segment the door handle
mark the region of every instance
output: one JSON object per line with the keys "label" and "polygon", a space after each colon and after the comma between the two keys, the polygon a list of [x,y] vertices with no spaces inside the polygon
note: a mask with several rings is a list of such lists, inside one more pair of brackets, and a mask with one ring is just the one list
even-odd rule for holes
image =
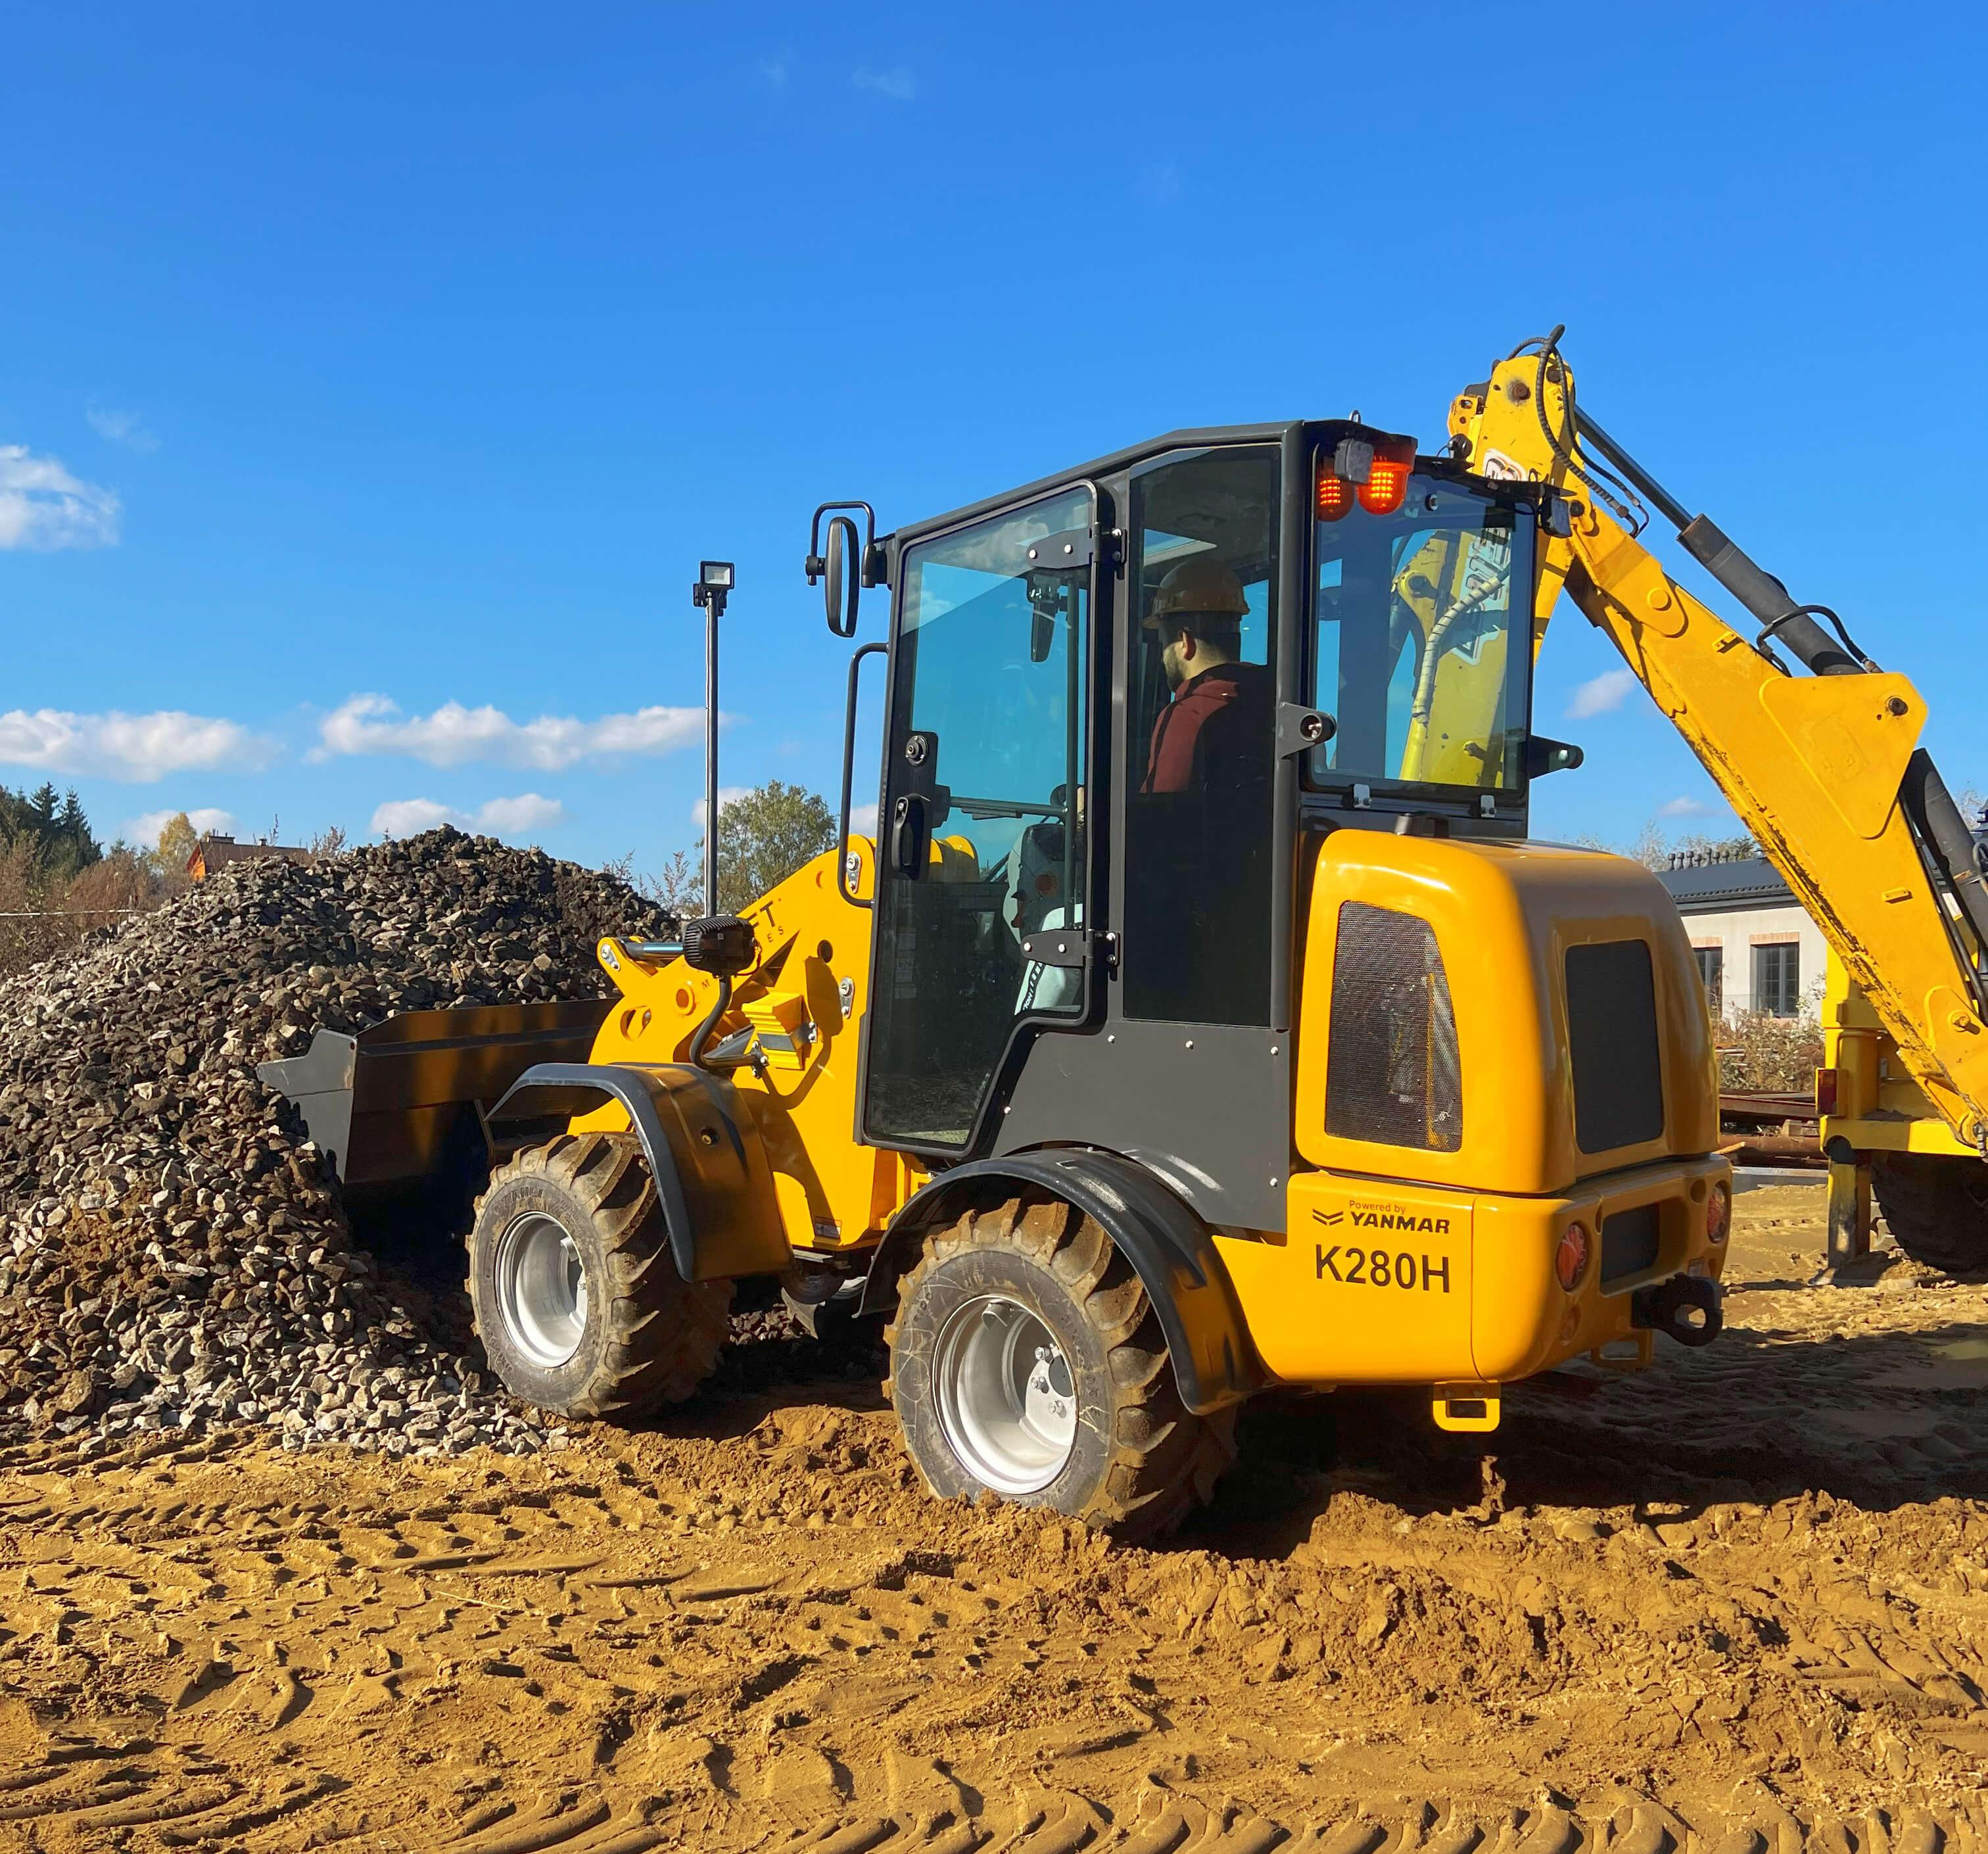
{"label": "door handle", "polygon": [[911,880],[921,877],[927,863],[929,845],[928,814],[925,799],[918,794],[908,794],[897,798],[893,808],[891,839],[891,854],[893,868],[898,875]]}

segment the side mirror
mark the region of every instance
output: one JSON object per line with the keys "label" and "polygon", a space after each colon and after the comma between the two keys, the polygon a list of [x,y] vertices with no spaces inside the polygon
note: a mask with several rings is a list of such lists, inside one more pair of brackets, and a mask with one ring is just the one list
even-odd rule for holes
{"label": "side mirror", "polygon": [[854,637],[857,627],[860,589],[850,570],[858,543],[854,523],[847,516],[833,516],[828,524],[823,577],[825,611],[829,628],[835,635],[844,638]]}
{"label": "side mirror", "polygon": [[[830,630],[840,638],[853,638],[857,628],[860,589],[882,583],[881,567],[883,551],[875,541],[875,514],[866,502],[824,503],[816,509],[811,526],[810,550],[803,566],[809,585],[823,582],[825,612]],[[823,516],[837,510],[861,509],[866,518],[867,533],[860,536],[854,520],[846,514],[834,514],[828,519],[826,550],[822,547],[822,525]]]}
{"label": "side mirror", "polygon": [[1584,754],[1581,746],[1533,734],[1526,738],[1525,749],[1525,772],[1529,782],[1557,771],[1577,770],[1584,763]]}

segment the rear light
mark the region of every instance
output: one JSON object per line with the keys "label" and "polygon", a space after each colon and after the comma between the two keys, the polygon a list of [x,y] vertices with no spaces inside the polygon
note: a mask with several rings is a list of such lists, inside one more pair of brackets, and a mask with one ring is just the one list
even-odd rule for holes
{"label": "rear light", "polygon": [[1838,1071],[1834,1067],[1819,1067],[1814,1071],[1814,1100],[1818,1116],[1833,1116],[1838,1112]]}
{"label": "rear light", "polygon": [[1330,455],[1320,452],[1316,497],[1317,518],[1322,522],[1337,522],[1356,505],[1371,514],[1391,516],[1404,507],[1415,465],[1415,438],[1375,433],[1342,438]]}
{"label": "rear light", "polygon": [[1403,504],[1412,469],[1411,463],[1376,458],[1372,464],[1368,481],[1358,487],[1357,499],[1361,507],[1371,513],[1384,515],[1395,513]]}
{"label": "rear light", "polygon": [[1731,1199],[1729,1187],[1723,1182],[1714,1184],[1709,1196],[1706,1209],[1706,1233],[1708,1241],[1714,1244],[1723,1243],[1728,1233],[1730,1220]]}
{"label": "rear light", "polygon": [[1587,1271],[1591,1251],[1591,1238],[1584,1226],[1577,1223],[1570,1224],[1561,1233],[1555,1257],[1555,1272],[1562,1289],[1572,1293],[1580,1284]]}

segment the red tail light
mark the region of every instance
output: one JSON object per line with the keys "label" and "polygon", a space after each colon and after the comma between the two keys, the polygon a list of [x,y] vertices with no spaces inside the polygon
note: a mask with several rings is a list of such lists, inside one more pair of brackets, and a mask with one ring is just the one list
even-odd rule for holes
{"label": "red tail light", "polygon": [[1403,506],[1412,464],[1376,457],[1372,465],[1368,481],[1358,488],[1357,498],[1361,506],[1369,513],[1383,515],[1395,513]]}
{"label": "red tail light", "polygon": [[1317,513],[1320,520],[1329,522],[1339,520],[1353,508],[1355,498],[1354,485],[1327,472],[1321,472],[1317,482]]}
{"label": "red tail light", "polygon": [[1834,1067],[1819,1067],[1814,1072],[1814,1099],[1817,1114],[1821,1116],[1834,1116],[1838,1111],[1838,1072]]}
{"label": "red tail light", "polygon": [[1591,1254],[1591,1240],[1584,1226],[1577,1223],[1570,1224],[1560,1237],[1555,1257],[1556,1276],[1563,1288],[1570,1293],[1577,1287],[1587,1273]]}
{"label": "red tail light", "polygon": [[1723,1182],[1712,1186],[1707,1204],[1706,1216],[1706,1232],[1708,1241],[1716,1245],[1725,1240],[1730,1222],[1731,1202],[1729,1189]]}

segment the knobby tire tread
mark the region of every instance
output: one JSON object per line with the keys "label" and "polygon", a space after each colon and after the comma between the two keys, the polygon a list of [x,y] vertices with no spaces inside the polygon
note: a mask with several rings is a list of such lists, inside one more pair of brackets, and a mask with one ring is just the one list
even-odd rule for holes
{"label": "knobby tire tread", "polygon": [[1881,1155],[1871,1164],[1871,1188],[1891,1233],[1903,1252],[1915,1261],[1953,1275],[1975,1275],[1988,1270],[1988,1162],[1958,1155],[1919,1154]]}
{"label": "knobby tire tread", "polygon": [[714,1371],[727,1334],[735,1284],[729,1281],[687,1284],[677,1270],[657,1192],[638,1142],[630,1134],[563,1134],[541,1145],[523,1149],[494,1173],[476,1208],[480,1219],[485,1199],[507,1179],[536,1173],[556,1181],[573,1193],[590,1216],[613,1277],[608,1345],[603,1365],[587,1394],[571,1405],[570,1415],[598,1418],[631,1415],[689,1399]]}
{"label": "knobby tire tread", "polygon": [[1134,1542],[1164,1538],[1208,1500],[1235,1456],[1236,1407],[1197,1417],[1182,1404],[1165,1337],[1143,1281],[1098,1222],[1060,1199],[1016,1197],[991,1208],[967,1211],[949,1228],[928,1237],[918,1260],[901,1281],[895,1311],[884,1331],[885,1343],[894,1358],[900,1321],[925,1280],[943,1260],[974,1248],[1018,1250],[1049,1271],[1070,1291],[1083,1318],[1104,1341],[1114,1394],[1110,1459],[1100,1483],[1077,1517],[1087,1525]]}

